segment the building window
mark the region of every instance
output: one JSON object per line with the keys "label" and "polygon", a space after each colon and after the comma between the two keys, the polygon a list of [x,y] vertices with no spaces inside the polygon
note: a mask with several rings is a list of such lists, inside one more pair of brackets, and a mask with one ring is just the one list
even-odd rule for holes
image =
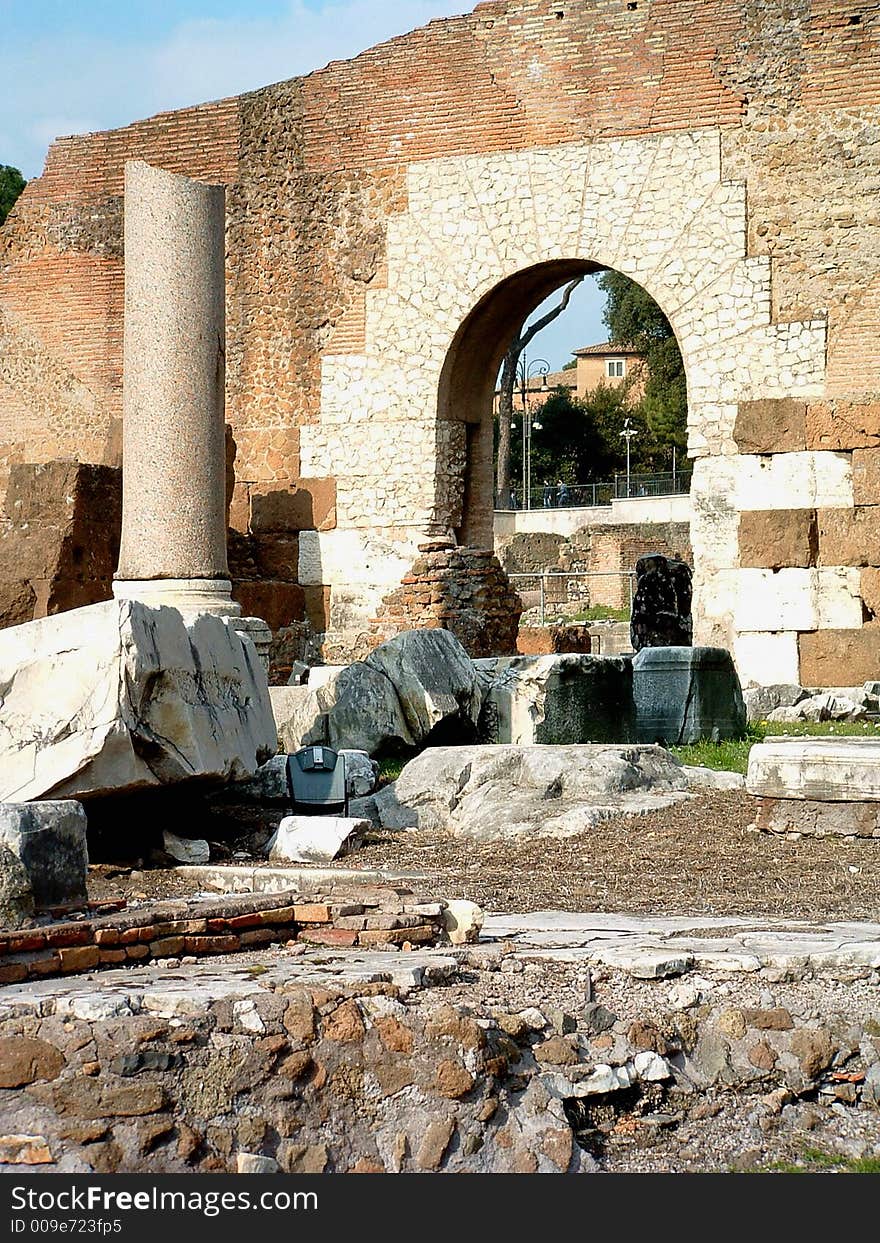
{"label": "building window", "polygon": [[625,374],[625,359],[610,358],[606,360],[606,377],[611,378],[622,378]]}

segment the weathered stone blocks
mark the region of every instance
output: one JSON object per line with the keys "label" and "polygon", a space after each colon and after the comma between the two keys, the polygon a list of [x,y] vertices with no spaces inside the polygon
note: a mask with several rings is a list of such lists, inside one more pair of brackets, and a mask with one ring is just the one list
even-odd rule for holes
{"label": "weathered stone blocks", "polygon": [[857,506],[851,509],[820,509],[818,513],[819,553],[819,564],[827,566],[880,566],[880,506]]}
{"label": "weathered stone blocks", "polygon": [[818,547],[818,535],[815,509],[746,511],[739,516],[739,554],[740,566],[776,570],[785,567],[799,567],[806,568],[815,566]]}
{"label": "weathered stone blocks", "polygon": [[880,448],[861,448],[854,451],[852,455],[852,469],[854,504],[859,505],[873,505],[880,504]]}
{"label": "weathered stone blocks", "polygon": [[880,645],[878,645],[876,627],[858,629],[827,629],[799,635],[798,641],[800,676],[796,680],[805,685],[818,687],[856,684],[880,678]]}
{"label": "weathered stone blocks", "polygon": [[805,402],[791,398],[770,398],[766,399],[740,401],[738,405],[733,437],[740,452],[747,454],[763,454],[802,451],[806,448],[805,421],[807,407]]}
{"label": "weathered stone blocks", "polygon": [[854,402],[839,401],[827,403],[813,403],[807,408],[806,423],[806,440],[808,449],[837,451],[870,448],[880,446],[880,402],[860,404]]}

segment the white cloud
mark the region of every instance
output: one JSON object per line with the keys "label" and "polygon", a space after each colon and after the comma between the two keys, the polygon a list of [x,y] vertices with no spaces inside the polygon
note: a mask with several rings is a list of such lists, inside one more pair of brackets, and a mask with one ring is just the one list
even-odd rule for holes
{"label": "white cloud", "polygon": [[135,44],[84,35],[60,38],[48,35],[27,48],[4,47],[4,129],[0,131],[0,162],[19,166],[28,178],[39,174],[50,141],[58,135],[120,126],[159,112],[233,95],[320,68],[332,59],[346,59],[379,42],[441,17],[469,10],[468,0],[329,0],[320,11],[306,6],[301,0],[292,0],[285,15],[279,19],[253,17],[254,6],[242,0],[242,14],[239,18],[180,21],[148,43]]}

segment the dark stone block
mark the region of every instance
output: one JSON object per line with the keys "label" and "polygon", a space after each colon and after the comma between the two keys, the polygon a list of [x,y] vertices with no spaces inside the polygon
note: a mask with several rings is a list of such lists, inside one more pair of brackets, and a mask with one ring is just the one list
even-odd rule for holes
{"label": "dark stone block", "polygon": [[635,733],[637,742],[658,742],[664,745],[688,745],[704,739],[715,740],[745,737],[746,713],[739,681],[730,653],[725,649],[701,647],[656,647],[643,649],[633,659],[633,699],[635,707]]}

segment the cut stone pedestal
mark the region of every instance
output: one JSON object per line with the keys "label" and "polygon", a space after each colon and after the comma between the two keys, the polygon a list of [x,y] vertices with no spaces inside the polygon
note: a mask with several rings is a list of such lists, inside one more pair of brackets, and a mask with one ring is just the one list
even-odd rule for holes
{"label": "cut stone pedestal", "polygon": [[690,745],[704,739],[716,741],[728,738],[740,738],[745,735],[746,713],[739,681],[730,653],[726,649],[703,647],[648,647],[641,650],[633,659],[632,680],[635,711],[635,735],[638,742],[659,742],[665,745]]}
{"label": "cut stone pedestal", "polygon": [[627,658],[595,657],[583,654],[560,654],[556,655],[504,657],[474,661],[485,690],[479,724],[481,742],[526,745],[538,743],[563,745],[591,742],[625,742],[632,738],[631,665]]}
{"label": "cut stone pedestal", "polygon": [[760,830],[777,833],[796,833],[804,836],[817,837],[836,836],[880,838],[880,802],[825,802],[810,800],[760,797],[754,826]]}
{"label": "cut stone pedestal", "polygon": [[839,836],[880,837],[880,740],[872,738],[804,738],[770,737],[750,750],[746,790],[759,798],[755,827],[769,832],[796,833],[806,836]]}

